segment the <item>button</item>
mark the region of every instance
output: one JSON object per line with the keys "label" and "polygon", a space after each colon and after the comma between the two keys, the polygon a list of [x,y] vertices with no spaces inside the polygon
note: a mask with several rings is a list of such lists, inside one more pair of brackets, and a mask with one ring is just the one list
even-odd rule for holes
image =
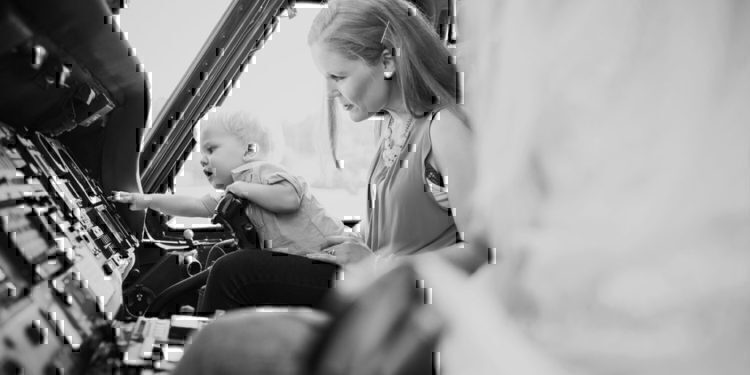
{"label": "button", "polygon": [[26,335],[27,337],[33,345],[41,345],[47,341],[47,329],[41,327],[41,322],[38,320],[34,320],[25,330]]}
{"label": "button", "polygon": [[95,237],[99,237],[103,235],[105,233],[97,226],[95,226],[91,228],[91,230],[94,234]]}
{"label": "button", "polygon": [[8,281],[7,281],[3,283],[0,283],[0,300],[7,298],[14,298],[18,297],[19,293],[18,288],[12,282]]}
{"label": "button", "polygon": [[73,299],[71,295],[67,293],[62,289],[55,288],[53,289],[53,293],[58,296],[58,297],[65,305],[70,306],[72,305],[73,301]]}
{"label": "button", "polygon": [[110,276],[113,272],[113,270],[109,263],[104,263],[102,267],[106,275]]}

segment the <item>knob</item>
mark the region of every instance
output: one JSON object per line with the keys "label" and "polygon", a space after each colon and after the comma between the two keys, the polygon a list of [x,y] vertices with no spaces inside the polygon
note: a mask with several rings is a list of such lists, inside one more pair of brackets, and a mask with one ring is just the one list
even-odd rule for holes
{"label": "knob", "polygon": [[32,62],[31,64],[34,69],[37,70],[43,65],[48,55],[47,50],[43,46],[39,45],[35,45],[32,49]]}
{"label": "knob", "polygon": [[193,240],[194,236],[194,232],[190,229],[186,229],[183,233],[183,236],[185,240],[186,240],[190,250],[194,250],[196,248],[194,243]]}
{"label": "knob", "polygon": [[183,233],[183,238],[189,242],[193,242],[192,241],[194,237],[194,232],[190,229],[186,229]]}
{"label": "knob", "polygon": [[195,309],[193,306],[189,305],[182,305],[179,310],[179,314],[184,315],[194,315],[195,311]]}

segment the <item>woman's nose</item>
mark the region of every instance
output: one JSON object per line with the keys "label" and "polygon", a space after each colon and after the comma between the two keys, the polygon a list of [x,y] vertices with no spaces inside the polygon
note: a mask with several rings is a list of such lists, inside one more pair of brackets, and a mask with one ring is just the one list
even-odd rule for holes
{"label": "woman's nose", "polygon": [[341,95],[340,94],[336,85],[333,81],[329,79],[326,83],[326,87],[327,91],[329,97],[334,98],[335,98]]}
{"label": "woman's nose", "polygon": [[200,164],[203,168],[204,167],[207,165],[207,158],[206,154],[202,153],[201,155]]}

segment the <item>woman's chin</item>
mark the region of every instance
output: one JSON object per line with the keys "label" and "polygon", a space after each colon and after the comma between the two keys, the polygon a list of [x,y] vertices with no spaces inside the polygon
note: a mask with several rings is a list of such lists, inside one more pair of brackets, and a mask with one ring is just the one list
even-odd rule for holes
{"label": "woman's chin", "polygon": [[350,119],[354,122],[359,122],[363,121],[367,119],[372,116],[368,113],[367,113],[360,111],[350,111],[348,112]]}

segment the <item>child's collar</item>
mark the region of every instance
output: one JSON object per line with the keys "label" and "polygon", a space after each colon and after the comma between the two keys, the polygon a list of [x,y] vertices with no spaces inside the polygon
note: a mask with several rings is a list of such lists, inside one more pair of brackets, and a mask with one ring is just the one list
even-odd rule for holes
{"label": "child's collar", "polygon": [[247,162],[243,164],[238,167],[231,170],[232,177],[234,177],[252,168],[259,163],[263,162],[259,160],[252,160],[254,161]]}

